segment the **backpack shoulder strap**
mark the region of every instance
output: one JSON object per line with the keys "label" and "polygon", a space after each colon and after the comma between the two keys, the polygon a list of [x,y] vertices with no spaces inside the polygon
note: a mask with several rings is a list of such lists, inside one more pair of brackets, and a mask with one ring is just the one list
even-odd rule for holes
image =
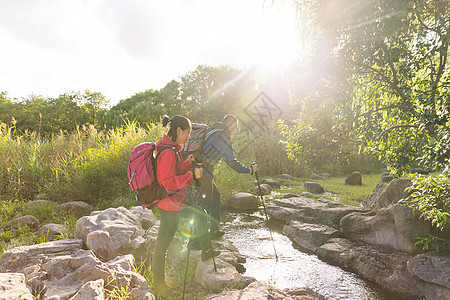
{"label": "backpack shoulder strap", "polygon": [[213,129],[208,132],[207,133],[203,142],[204,144],[214,133],[219,132],[225,132],[225,129],[217,128],[215,129]]}

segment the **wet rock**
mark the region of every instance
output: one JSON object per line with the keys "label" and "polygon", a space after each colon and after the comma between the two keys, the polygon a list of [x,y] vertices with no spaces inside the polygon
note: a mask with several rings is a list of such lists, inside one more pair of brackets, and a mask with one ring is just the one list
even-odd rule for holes
{"label": "wet rock", "polygon": [[427,282],[436,284],[444,287],[450,291],[450,257],[448,256],[439,255],[435,253],[425,253],[423,254],[419,254],[412,258],[408,262],[408,268],[412,274],[423,280]]}
{"label": "wet rock", "polygon": [[340,223],[341,218],[353,212],[364,212],[364,208],[345,205],[340,203],[324,199],[313,199],[301,197],[290,197],[292,198],[275,199],[273,203],[277,206],[285,208],[290,208],[290,210],[284,209],[272,209],[267,210],[267,213],[275,218],[280,220],[285,219],[287,224],[291,220],[298,220],[307,223],[315,223],[332,226],[338,228]]}
{"label": "wet rock", "polygon": [[72,202],[68,202],[60,204],[55,207],[55,210],[60,213],[69,213],[74,214],[77,219],[81,218],[81,217],[89,215],[94,209],[91,205],[81,201],[74,201]]}
{"label": "wet rock", "polygon": [[354,272],[371,281],[375,282],[385,290],[415,299],[424,297],[426,284],[422,281],[408,272],[407,267],[407,263],[413,256],[402,252],[394,252],[387,248],[376,247],[369,245],[360,245],[344,239],[331,239],[317,250],[318,257],[333,264],[344,266],[349,268]]}
{"label": "wet rock", "polygon": [[283,299],[302,300],[325,300],[326,298],[308,288],[297,288],[285,289],[281,290],[270,286],[265,282],[259,281],[255,281],[242,290],[231,290],[225,291],[219,294],[211,295],[207,296],[204,300],[262,300],[266,299],[277,300]]}
{"label": "wet rock", "polygon": [[278,221],[282,221],[284,224],[289,222],[290,217],[297,211],[293,208],[283,207],[275,205],[268,205],[267,207],[266,205],[266,211],[269,216],[270,216],[271,220],[272,218]]}
{"label": "wet rock", "polygon": [[65,225],[58,224],[52,223],[51,223],[40,226],[37,231],[37,235],[41,237],[44,237],[46,241],[53,241],[62,237],[68,230],[67,226]]}
{"label": "wet rock", "polygon": [[256,196],[249,193],[237,193],[237,194],[230,198],[228,204],[233,210],[243,211],[256,210],[258,209],[258,199]]}
{"label": "wet rock", "polygon": [[35,217],[30,215],[25,215],[27,216],[22,216],[14,219],[9,222],[5,225],[5,228],[9,228],[15,230],[16,230],[21,227],[26,226],[32,230],[37,230],[38,226],[39,226],[39,222]]}
{"label": "wet rock", "polygon": [[274,177],[277,178],[289,180],[294,180],[294,177],[288,174],[281,174]]}
{"label": "wet rock", "polygon": [[262,182],[262,184],[267,184],[273,189],[279,189],[281,188],[281,184],[277,181],[272,179],[264,179]]}
{"label": "wet rock", "polygon": [[362,176],[360,172],[356,171],[351,174],[345,179],[345,184],[348,185],[362,185]]}
{"label": "wet rock", "polygon": [[283,226],[283,233],[289,237],[299,245],[304,248],[313,251],[315,251],[328,240],[332,238],[340,237],[340,231],[333,228],[325,225],[303,223],[298,221],[292,221],[287,225]]}
{"label": "wet rock", "polygon": [[0,299],[9,300],[7,299],[33,300],[34,298],[30,291],[27,287],[25,283],[25,275],[21,273],[0,273]]}
{"label": "wet rock", "polygon": [[429,223],[419,218],[417,214],[410,208],[397,204],[390,207],[382,209],[376,213],[365,213],[355,212],[347,215],[341,219],[340,224],[341,233],[347,238],[358,241],[362,241],[369,244],[388,247],[409,253],[416,253],[421,250],[413,244],[416,242],[415,237],[420,236],[424,236],[431,231],[431,227]]}
{"label": "wet rock", "polygon": [[237,283],[243,281],[242,275],[237,271],[235,267],[228,263],[222,260],[218,257],[216,257],[215,260],[217,271],[214,268],[214,264],[212,259],[207,260],[205,261],[199,260],[197,266],[195,274],[194,281],[200,284],[204,288],[208,290],[218,291],[226,287],[231,287]]}
{"label": "wet rock", "polygon": [[304,185],[305,189],[309,192],[315,194],[320,194],[324,193],[324,189],[319,183],[313,182],[305,182]]}

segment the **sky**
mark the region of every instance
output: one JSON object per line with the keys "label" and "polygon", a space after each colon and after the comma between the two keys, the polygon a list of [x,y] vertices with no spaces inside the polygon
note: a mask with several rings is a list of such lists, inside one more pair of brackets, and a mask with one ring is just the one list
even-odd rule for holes
{"label": "sky", "polygon": [[150,89],[161,89],[172,80],[176,80],[201,64],[213,66],[226,65],[242,68],[256,64],[277,65],[286,64],[294,58],[299,50],[298,27],[294,11],[288,0],[266,1],[273,5],[265,5],[263,0],[78,0],[0,0],[0,91],[6,91],[9,99],[20,99],[34,95],[46,97],[57,97],[61,94],[73,91],[83,91],[87,89],[104,94],[111,104],[117,104],[120,100]]}

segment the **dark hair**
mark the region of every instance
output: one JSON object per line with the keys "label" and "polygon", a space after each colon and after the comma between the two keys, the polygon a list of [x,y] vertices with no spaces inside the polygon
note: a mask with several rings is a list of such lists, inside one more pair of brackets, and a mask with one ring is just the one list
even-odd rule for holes
{"label": "dark hair", "polygon": [[236,116],[232,114],[228,114],[224,116],[223,120],[224,124],[225,122],[228,126],[234,123],[238,124],[238,120]]}
{"label": "dark hair", "polygon": [[184,130],[191,128],[191,121],[187,118],[183,116],[179,115],[176,115],[171,118],[170,118],[166,115],[164,115],[162,120],[162,124],[164,128],[165,127],[170,123],[170,128],[167,134],[167,136],[173,140],[174,141],[176,141],[177,137],[177,129],[178,127]]}

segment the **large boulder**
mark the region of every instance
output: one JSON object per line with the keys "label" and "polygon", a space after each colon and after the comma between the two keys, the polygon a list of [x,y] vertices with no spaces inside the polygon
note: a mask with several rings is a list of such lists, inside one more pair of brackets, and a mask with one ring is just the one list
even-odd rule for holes
{"label": "large boulder", "polygon": [[400,199],[404,199],[408,196],[409,192],[405,191],[406,188],[412,185],[411,180],[405,179],[397,179],[392,180],[388,185],[380,194],[377,200],[373,198],[373,203],[376,203],[375,208],[378,209],[389,206],[389,205],[397,203]]}
{"label": "large boulder", "polygon": [[358,241],[362,241],[369,244],[381,246],[386,246],[401,251],[409,253],[415,253],[421,250],[415,244],[415,237],[420,236],[424,236],[432,230],[429,222],[419,219],[418,215],[410,208],[397,204],[390,207],[382,209],[375,214],[374,212],[367,213],[355,212],[344,216],[340,221],[340,229],[343,236]]}
{"label": "large boulder", "polygon": [[[149,289],[148,285],[145,279],[136,272],[134,265],[134,259],[132,255],[127,255],[119,257],[106,263],[102,262],[95,256],[93,252],[82,249],[82,241],[78,239],[72,240],[62,240],[28,246],[24,246],[18,247],[5,251],[1,259],[0,268],[0,272],[24,273],[27,282],[33,281],[42,282],[42,286],[46,286],[45,299],[63,299],[70,298],[77,294],[83,287],[86,283],[102,279],[105,284],[105,288],[111,290],[115,288],[121,289],[131,286],[139,286],[144,289]],[[92,284],[94,287],[98,284]]]}
{"label": "large boulder", "polygon": [[360,172],[356,171],[351,174],[345,179],[345,185],[362,185],[362,176]]}
{"label": "large boulder", "polygon": [[249,193],[237,193],[237,194],[231,197],[228,202],[229,207],[233,210],[242,211],[257,210],[258,208],[258,199],[256,196]]}
{"label": "large boulder", "polygon": [[[152,212],[141,207],[135,207],[129,210],[120,206],[119,208],[109,208],[103,211],[98,211],[94,212],[89,216],[85,216],[79,219],[75,226],[75,237],[83,239],[86,243],[89,234],[96,231],[105,231],[109,235],[95,235],[89,244],[92,250],[98,250],[103,260],[106,257],[112,258],[122,254],[136,254],[136,256],[146,256],[146,239],[143,237],[145,232],[141,224],[141,217]],[[101,242],[101,245],[95,245],[94,240]]]}
{"label": "large boulder", "polygon": [[306,182],[305,181],[304,186],[308,193],[309,192],[315,194],[320,194],[324,193],[324,189],[319,183],[315,182]]}
{"label": "large boulder", "polygon": [[413,258],[409,260],[407,266],[411,273],[421,279],[427,282],[435,284],[443,287],[447,289],[450,295],[450,256],[439,255],[435,253],[425,253],[423,254],[418,254]]}

